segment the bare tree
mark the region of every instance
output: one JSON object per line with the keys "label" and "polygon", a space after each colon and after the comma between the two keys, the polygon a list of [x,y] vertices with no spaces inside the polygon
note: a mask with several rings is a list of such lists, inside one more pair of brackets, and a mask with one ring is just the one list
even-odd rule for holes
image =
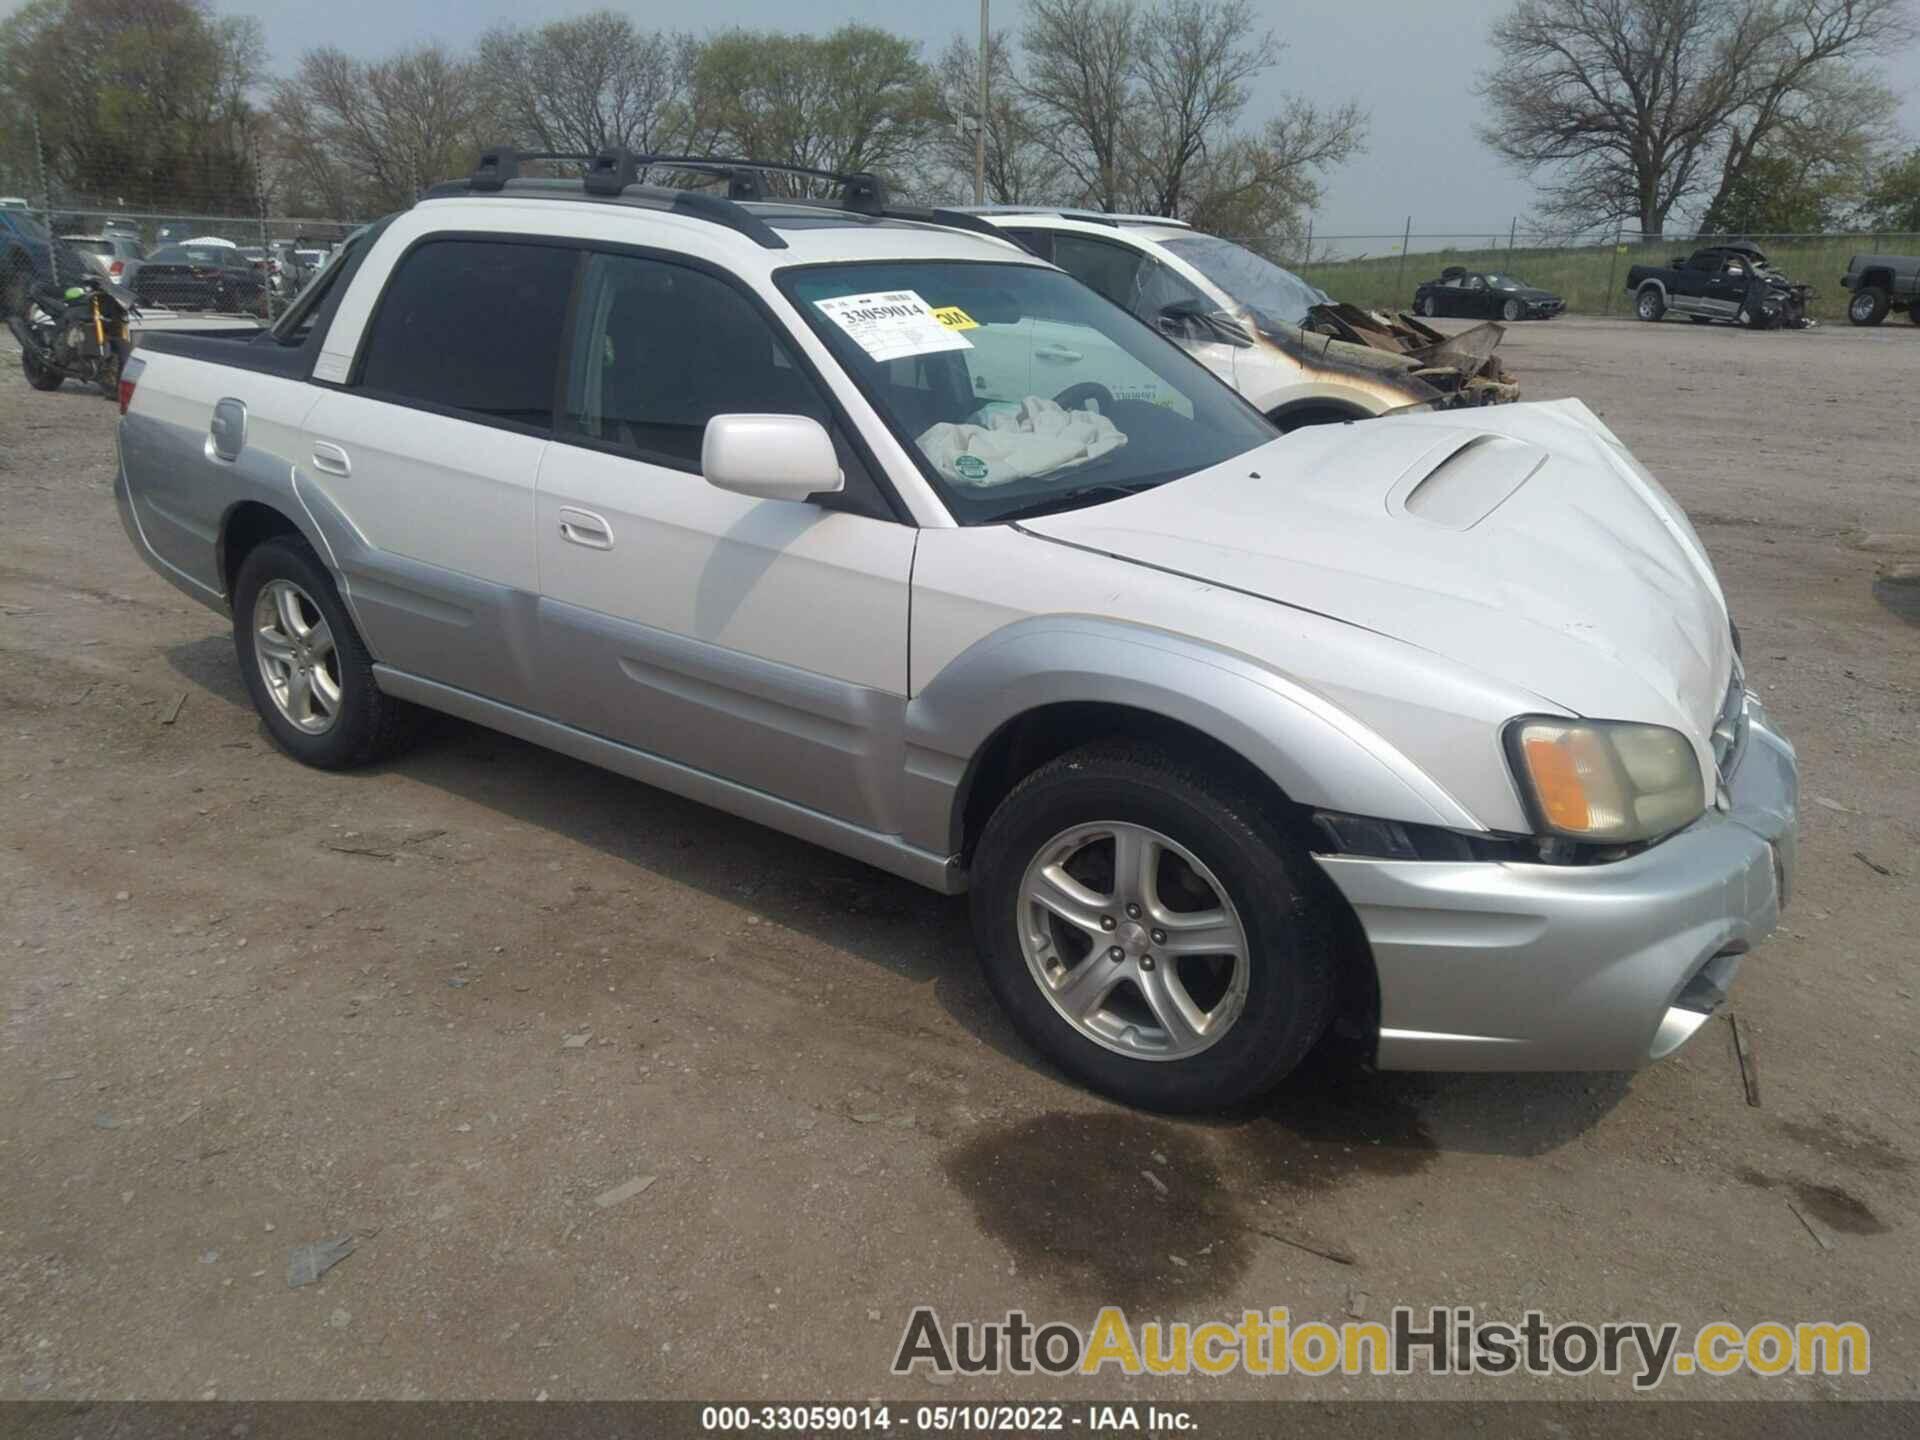
{"label": "bare tree", "polygon": [[494,97],[492,122],[502,127],[496,138],[551,152],[590,153],[613,145],[644,153],[671,153],[684,147],[687,139],[688,105],[697,44],[690,36],[638,30],[626,16],[603,10],[530,28],[500,27],[485,33],[479,43],[474,65],[486,92]]}
{"label": "bare tree", "polygon": [[1184,216],[1198,228],[1248,242],[1276,259],[1299,253],[1304,239],[1303,216],[1316,208],[1322,194],[1318,175],[1364,152],[1370,121],[1355,101],[1328,110],[1296,98],[1256,136],[1239,137],[1208,152],[1188,188],[1189,202]]}
{"label": "bare tree", "polygon": [[1904,30],[1908,0],[1522,0],[1492,28],[1498,63],[1478,84],[1491,112],[1480,138],[1517,168],[1529,174],[1547,172],[1542,205],[1548,216],[1572,229],[1631,219],[1646,234],[1662,234],[1675,208],[1732,185],[1751,156],[1807,110],[1803,103],[1847,62]]}
{"label": "bare tree", "polygon": [[282,142],[289,154],[308,161],[302,173],[317,191],[348,194],[352,210],[377,212],[405,207],[429,184],[468,171],[482,142],[482,90],[470,65],[434,44],[374,62],[360,62],[331,47],[304,54],[294,78],[278,87],[275,111],[286,130]]}
{"label": "bare tree", "polygon": [[1721,229],[1730,200],[1755,162],[1772,159],[1828,175],[1863,172],[1873,152],[1892,139],[1899,98],[1876,78],[1849,63],[1855,57],[1887,54],[1915,38],[1909,0],[1782,0],[1753,17],[1765,36],[1743,86],[1743,101],[1728,119],[1717,185],[1707,208],[1703,228]]}
{"label": "bare tree", "polygon": [[1137,66],[1145,123],[1131,127],[1134,184],[1146,211],[1171,217],[1185,213],[1191,178],[1236,129],[1247,104],[1249,82],[1275,64],[1281,49],[1270,32],[1256,32],[1248,0],[1171,0],[1142,16]]}
{"label": "bare tree", "polygon": [[1027,65],[1020,92],[1038,119],[1041,139],[1069,175],[1085,201],[1108,212],[1121,209],[1126,189],[1132,112],[1136,100],[1142,21],[1133,0],[1030,0],[1022,39]]}
{"label": "bare tree", "polygon": [[[985,169],[986,194],[992,203],[1009,204],[1059,201],[1065,188],[1065,174],[1058,157],[1043,143],[1036,113],[1024,102],[1015,76],[1013,46],[1005,33],[991,36],[988,51],[989,90],[986,120]],[[969,194],[975,158],[974,129],[980,110],[977,42],[956,36],[932,69],[938,99],[935,138],[942,174],[935,183],[955,194]]]}

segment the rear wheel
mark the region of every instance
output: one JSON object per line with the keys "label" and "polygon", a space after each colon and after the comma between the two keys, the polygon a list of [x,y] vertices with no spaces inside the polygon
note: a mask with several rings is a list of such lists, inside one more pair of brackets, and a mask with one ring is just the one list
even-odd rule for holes
{"label": "rear wheel", "polygon": [[1420,300],[1418,308],[1420,314],[1428,318],[1435,318],[1439,312],[1437,300],[1431,295],[1427,295]]}
{"label": "rear wheel", "polygon": [[1273,1087],[1299,1063],[1322,1033],[1330,1011],[1333,967],[1331,912],[1303,850],[1248,798],[1246,788],[1145,744],[1112,742],[1074,751],[1029,775],[996,809],[977,848],[972,893],[973,923],[987,981],[1022,1036],[1069,1074],[1120,1101],[1155,1109],[1186,1110],[1230,1105]]}
{"label": "rear wheel", "polygon": [[1642,288],[1637,297],[1636,310],[1639,320],[1651,322],[1660,320],[1666,309],[1665,302],[1658,288],[1650,285]]}
{"label": "rear wheel", "polygon": [[1885,288],[1874,286],[1867,286],[1856,290],[1849,304],[1848,311],[1849,322],[1857,326],[1871,326],[1880,324],[1888,312],[1891,297]]}
{"label": "rear wheel", "polygon": [[232,596],[236,653],[248,692],[275,742],[295,759],[320,768],[341,768],[370,761],[393,750],[405,738],[413,713],[410,707],[380,692],[372,673],[372,661],[322,564],[303,540],[285,536],[266,541],[247,554],[239,568]]}

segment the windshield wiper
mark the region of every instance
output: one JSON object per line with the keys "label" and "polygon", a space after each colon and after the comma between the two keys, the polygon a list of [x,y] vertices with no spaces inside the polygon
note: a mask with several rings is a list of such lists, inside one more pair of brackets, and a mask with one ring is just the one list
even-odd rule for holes
{"label": "windshield wiper", "polygon": [[1134,484],[1104,483],[1090,484],[1036,499],[1028,503],[994,515],[990,523],[999,523],[1057,513],[1096,499],[1116,499],[1140,493],[1165,482],[1160,480]]}

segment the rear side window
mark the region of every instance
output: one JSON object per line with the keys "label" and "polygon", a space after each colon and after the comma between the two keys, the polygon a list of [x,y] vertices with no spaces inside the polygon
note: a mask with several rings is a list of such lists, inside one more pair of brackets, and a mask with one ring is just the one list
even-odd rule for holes
{"label": "rear side window", "polygon": [[551,425],[556,376],[576,253],[564,248],[493,241],[447,240],[426,243],[409,252],[392,276],[374,314],[366,341],[359,386],[388,398],[463,411],[478,417],[544,429]]}
{"label": "rear side window", "polygon": [[1136,279],[1143,257],[1140,252],[1119,245],[1063,232],[1055,235],[1054,262],[1113,302],[1129,309],[1133,308]]}

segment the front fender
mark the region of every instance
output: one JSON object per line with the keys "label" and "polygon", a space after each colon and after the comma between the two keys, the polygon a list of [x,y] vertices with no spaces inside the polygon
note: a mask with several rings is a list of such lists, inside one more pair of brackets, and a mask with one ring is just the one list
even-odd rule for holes
{"label": "front fender", "polygon": [[1253,764],[1296,802],[1416,823],[1471,830],[1486,828],[1462,804],[1370,727],[1323,696],[1240,654],[1150,627],[1090,617],[1064,616],[1023,619],[975,642],[943,668],[907,705],[904,813],[910,841],[953,854],[962,847],[966,792],[977,758],[1004,725],[1041,707],[1068,702],[1103,703],[1158,715],[1204,733]]}

